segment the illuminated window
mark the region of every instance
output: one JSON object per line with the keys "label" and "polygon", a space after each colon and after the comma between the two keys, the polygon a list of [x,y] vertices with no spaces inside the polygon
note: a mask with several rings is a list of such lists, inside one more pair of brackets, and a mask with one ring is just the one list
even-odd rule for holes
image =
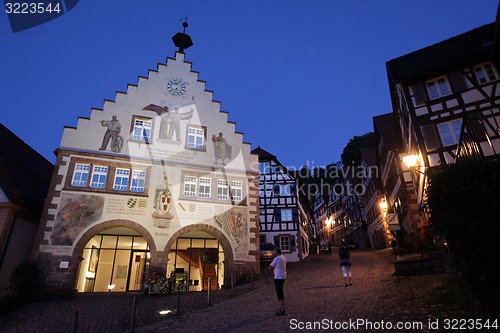
{"label": "illuminated window", "polygon": [[234,201],[238,201],[238,202],[242,200],[242,182],[238,181],[231,181],[231,192],[232,198]]}
{"label": "illuminated window", "polygon": [[146,171],[142,170],[133,170],[132,175],[131,182],[130,191],[137,192],[144,192],[145,190],[146,176]]}
{"label": "illuminated window", "polygon": [[189,127],[188,126],[187,145],[186,143],[187,148],[196,149],[204,149],[204,145],[205,145],[204,141],[205,137],[205,132],[203,128]]}
{"label": "illuminated window", "polygon": [[151,141],[151,136],[153,123],[151,119],[147,118],[134,117],[133,121],[132,140],[138,141],[142,141],[148,143]]}
{"label": "illuminated window", "polygon": [[130,169],[117,168],[116,170],[114,184],[113,189],[116,190],[124,191],[128,190],[129,179],[130,173]]}
{"label": "illuminated window", "polygon": [[108,170],[108,166],[103,166],[95,165],[93,168],[92,175],[91,184],[90,182],[90,187],[94,188],[98,188],[102,189],[105,188]]}
{"label": "illuminated window", "polygon": [[195,197],[196,195],[197,178],[192,176],[185,176],[184,181],[184,195],[186,196]]}
{"label": "illuminated window", "polygon": [[210,198],[211,196],[211,179],[209,178],[200,178],[199,181],[199,197],[204,198]]}
{"label": "illuminated window", "polygon": [[226,180],[218,180],[217,183],[217,198],[220,199],[227,200],[229,197],[229,190],[228,181]]}
{"label": "illuminated window", "polygon": [[90,170],[90,164],[83,164],[77,163],[75,166],[73,177],[71,184],[72,186],[85,187],[86,187],[89,176]]}

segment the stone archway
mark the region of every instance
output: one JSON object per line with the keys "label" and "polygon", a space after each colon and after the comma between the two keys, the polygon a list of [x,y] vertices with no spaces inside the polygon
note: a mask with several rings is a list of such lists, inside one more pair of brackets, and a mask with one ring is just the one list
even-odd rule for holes
{"label": "stone archway", "polygon": [[210,235],[214,237],[220,244],[224,253],[223,268],[224,266],[224,281],[222,284],[225,286],[229,286],[231,281],[231,275],[235,273],[239,276],[241,275],[241,266],[235,267],[234,256],[234,252],[232,247],[227,237],[218,229],[213,226],[206,224],[194,224],[182,228],[172,235],[165,247],[163,253],[168,254],[169,250],[173,247],[178,238],[190,232],[194,232],[198,231],[205,232]]}
{"label": "stone archway", "polygon": [[110,220],[93,226],[83,233],[78,240],[74,244],[73,256],[80,256],[85,246],[90,240],[93,236],[105,230],[118,227],[122,227],[129,228],[138,232],[144,237],[148,244],[151,252],[156,252],[156,245],[149,231],[141,225],[135,222],[128,220],[117,219],[115,220]]}
{"label": "stone archway", "polygon": [[193,231],[203,231],[208,233],[215,237],[221,244],[227,261],[234,262],[234,253],[231,245],[229,241],[225,235],[218,229],[212,226],[205,224],[194,224],[182,228],[172,235],[170,239],[164,248],[164,252],[168,252],[178,237],[179,237],[188,232]]}
{"label": "stone archway", "polygon": [[[116,219],[103,222],[95,225],[88,229],[75,240],[72,256],[78,264],[78,269],[72,271],[69,277],[78,292],[85,292],[102,291],[103,281],[109,275],[109,279],[114,281],[104,285],[114,285],[115,278],[120,280],[115,291],[138,290],[142,289],[143,278],[148,256],[150,252],[156,253],[156,245],[149,231],[139,224],[129,220]],[[121,248],[117,245],[115,249],[107,245],[101,249],[101,245],[104,240],[104,236],[110,239],[114,236],[118,242],[114,244],[123,244]],[[106,232],[108,230],[114,230],[114,234],[102,236],[102,240],[93,238],[98,235]],[[95,264],[100,263],[94,270],[90,269],[95,248],[96,255]],[[123,248],[124,242],[130,242],[129,249]],[[143,244],[138,247],[136,242],[131,239],[139,239],[139,244]],[[134,282],[130,284],[131,276],[135,276]],[[132,257],[138,257],[138,260],[132,261]],[[109,262],[112,262],[111,269],[108,269]],[[101,268],[101,259],[105,259]],[[109,258],[109,253],[112,253],[112,259]],[[92,249],[90,249],[90,243],[92,243]],[[91,285],[90,289],[87,285]]]}

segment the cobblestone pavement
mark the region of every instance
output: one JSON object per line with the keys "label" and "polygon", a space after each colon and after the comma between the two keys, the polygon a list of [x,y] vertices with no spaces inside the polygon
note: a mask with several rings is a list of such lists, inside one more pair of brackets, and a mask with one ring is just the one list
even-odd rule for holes
{"label": "cobblestone pavement", "polygon": [[[162,315],[158,311],[176,309],[177,299],[176,295],[147,297],[141,295],[137,297],[135,332],[143,333],[184,332],[222,333],[231,332],[443,332],[444,319],[471,317],[455,299],[446,296],[449,274],[403,277],[394,277],[391,251],[353,250],[351,256],[352,262],[353,286],[345,289],[336,253],[310,256],[300,263],[288,263],[288,279],[285,284],[286,316],[275,316],[278,306],[271,274],[267,281],[262,277],[254,283],[254,290],[249,283],[230,290],[212,292],[211,305],[207,304],[207,294],[198,292],[180,294],[180,315],[173,313]],[[10,333],[73,332],[74,316],[78,310],[78,333],[130,332],[134,300],[134,293],[116,294],[80,294],[72,300],[33,303],[16,312],[0,318],[0,332]],[[410,329],[396,328],[401,324]],[[430,330],[429,322],[435,329]]]}

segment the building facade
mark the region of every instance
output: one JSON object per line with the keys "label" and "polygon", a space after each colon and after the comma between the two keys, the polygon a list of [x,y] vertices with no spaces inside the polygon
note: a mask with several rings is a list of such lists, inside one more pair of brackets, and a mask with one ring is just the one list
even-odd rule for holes
{"label": "building facade", "polygon": [[363,196],[363,200],[365,204],[366,236],[369,248],[380,249],[389,247],[392,236],[388,228],[387,219],[387,202],[385,196],[382,192],[380,182],[381,169],[377,163],[376,152],[376,148],[360,148],[361,160],[361,165],[364,170],[367,170],[366,175],[362,181],[364,191]]}
{"label": "building facade", "polygon": [[136,85],[129,84],[126,92],[118,92],[114,101],[106,100],[102,109],[93,109],[89,118],[79,118],[77,127],[66,127],[58,149],[55,172],[36,241],[33,255],[42,264],[47,288],[75,289],[79,292],[118,292],[142,290],[147,279],[157,272],[174,279],[181,290],[207,290],[210,277],[212,290],[228,286],[231,274],[236,277],[251,271],[259,272],[258,184],[259,180],[258,157],[250,153],[250,144],[244,142],[242,133],[235,131],[235,123],[228,121],[228,115],[220,110],[220,103],[212,100],[212,92],[205,89],[205,84],[185,59],[184,49],[193,44],[188,36],[179,32],[173,39],[180,51],[145,77],[140,77]]}
{"label": "building facade", "polygon": [[312,218],[306,193],[297,190],[298,181],[294,172],[290,172],[280,163],[276,157],[263,149],[259,146],[251,152],[259,156],[260,174],[259,185],[260,243],[270,242],[282,249],[282,253],[289,262],[298,262],[309,255],[313,235]]}
{"label": "building facade", "polygon": [[[454,163],[458,155],[466,155],[487,157],[497,155],[500,151],[500,93],[498,65],[498,38],[498,22],[480,27],[436,44],[389,61],[386,65],[394,114],[401,132],[402,146],[399,161],[412,156],[413,162],[412,167],[403,169],[407,192],[414,194],[414,202],[417,207],[412,213],[418,216],[420,206],[425,196],[426,179],[425,172],[427,168]],[[421,225],[421,221],[412,224],[413,229]]]}

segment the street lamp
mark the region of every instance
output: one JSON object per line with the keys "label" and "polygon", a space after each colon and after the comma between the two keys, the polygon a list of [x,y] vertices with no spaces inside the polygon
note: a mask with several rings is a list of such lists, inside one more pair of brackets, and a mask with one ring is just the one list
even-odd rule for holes
{"label": "street lamp", "polygon": [[413,168],[418,166],[418,161],[419,159],[417,155],[407,155],[402,158],[403,162],[409,168]]}
{"label": "street lamp", "polygon": [[425,173],[420,170],[421,165],[419,156],[411,154],[412,155],[409,155],[403,156],[402,160],[405,165],[410,169],[415,171],[423,175],[425,175]]}

